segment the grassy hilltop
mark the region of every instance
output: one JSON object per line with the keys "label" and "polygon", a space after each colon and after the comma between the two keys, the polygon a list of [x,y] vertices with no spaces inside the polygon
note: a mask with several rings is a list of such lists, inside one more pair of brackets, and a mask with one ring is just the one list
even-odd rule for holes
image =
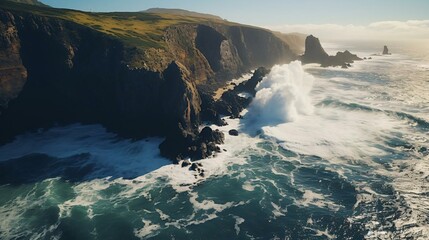
{"label": "grassy hilltop", "polygon": [[152,10],[148,12],[124,12],[102,13],[96,13],[79,11],[75,10],[51,8],[42,6],[43,4],[33,0],[18,0],[16,1],[0,1],[0,8],[22,12],[26,12],[38,15],[70,21],[85,26],[112,36],[122,40],[129,45],[143,49],[151,47],[156,48],[163,48],[165,43],[162,38],[165,30],[167,27],[180,24],[195,23],[201,24],[208,23],[217,23],[239,25],[228,22],[210,15],[177,13],[173,11]]}

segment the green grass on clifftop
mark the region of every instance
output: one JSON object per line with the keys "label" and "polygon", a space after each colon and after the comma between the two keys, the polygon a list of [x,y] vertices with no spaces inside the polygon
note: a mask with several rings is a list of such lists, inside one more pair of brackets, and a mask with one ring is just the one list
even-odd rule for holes
{"label": "green grass on clifftop", "polygon": [[162,13],[130,12],[96,13],[64,9],[60,9],[17,3],[4,0],[0,2],[0,8],[13,11],[31,13],[36,15],[61,19],[69,21],[86,26],[100,32],[110,35],[123,41],[128,45],[142,49],[151,48],[164,48],[163,34],[166,28],[174,25],[188,23],[201,23],[216,22],[226,24],[230,23],[219,19],[218,19]]}
{"label": "green grass on clifftop", "polygon": [[49,6],[42,3],[37,0],[9,0],[9,1],[25,4],[40,6],[49,7]]}

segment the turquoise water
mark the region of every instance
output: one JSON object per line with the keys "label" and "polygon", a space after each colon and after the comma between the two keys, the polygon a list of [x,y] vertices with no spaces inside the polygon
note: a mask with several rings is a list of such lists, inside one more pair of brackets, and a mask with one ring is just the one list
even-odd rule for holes
{"label": "turquoise water", "polygon": [[[7,239],[426,239],[429,235],[429,142],[428,138],[429,122],[429,65],[405,55],[394,54],[358,63],[351,69],[305,67],[305,72],[311,75],[311,92],[301,91],[302,86],[310,86],[309,76],[278,87],[275,83],[266,87],[279,95],[259,96],[261,101],[269,97],[269,102],[282,101],[261,109],[253,105],[243,120],[228,120],[230,125],[220,129],[224,132],[236,127],[242,132],[239,137],[227,136],[224,153],[214,158],[202,160],[207,177],[203,178],[158,156],[157,146],[163,139],[148,139],[134,142],[118,138],[97,125],[57,127],[44,132],[29,133],[20,137],[13,143],[0,147],[0,239]],[[283,67],[283,71],[294,77],[303,75],[299,69]],[[266,123],[271,113],[284,122]],[[254,115],[250,111],[262,111]]]}

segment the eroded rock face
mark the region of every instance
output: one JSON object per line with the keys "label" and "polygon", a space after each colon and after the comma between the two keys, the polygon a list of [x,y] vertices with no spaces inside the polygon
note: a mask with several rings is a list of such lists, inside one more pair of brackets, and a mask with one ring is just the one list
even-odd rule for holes
{"label": "eroded rock face", "polygon": [[189,74],[184,66],[176,62],[172,62],[163,74],[163,78],[164,82],[161,88],[161,98],[162,102],[161,107],[162,111],[161,116],[167,123],[167,133],[174,131],[178,124],[181,129],[191,132],[198,127],[199,121],[199,116],[201,109],[201,100],[195,83],[189,79]]}
{"label": "eroded rock face", "polygon": [[0,12],[0,32],[3,34],[0,34],[0,114],[7,106],[10,100],[15,99],[21,91],[27,79],[27,71],[22,62],[22,60],[20,55],[21,45],[16,26],[14,16],[7,12]]}

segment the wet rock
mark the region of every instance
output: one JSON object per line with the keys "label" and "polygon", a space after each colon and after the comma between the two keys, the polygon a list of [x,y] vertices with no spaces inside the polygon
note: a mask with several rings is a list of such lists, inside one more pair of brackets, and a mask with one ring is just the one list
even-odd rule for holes
{"label": "wet rock", "polygon": [[239,133],[236,129],[233,129],[229,130],[229,135],[234,136],[238,136],[239,134]]}
{"label": "wet rock", "polygon": [[186,167],[192,164],[191,163],[188,159],[185,160],[183,160],[181,166],[182,167]]}
{"label": "wet rock", "polygon": [[265,76],[270,72],[270,70],[263,67],[260,67],[255,71],[253,75],[249,80],[242,83],[237,86],[234,90],[235,93],[237,94],[241,92],[246,92],[252,95],[253,96],[255,96],[256,92],[255,89],[258,83],[262,81]]}
{"label": "wet rock", "polygon": [[200,142],[207,143],[214,142],[212,143],[221,144],[224,142],[224,134],[217,129],[214,132],[210,127],[206,127],[204,128],[203,128],[198,137],[199,137]]}
{"label": "wet rock", "polygon": [[198,167],[198,165],[196,163],[192,163],[191,167],[188,169],[192,171],[197,171]]}

